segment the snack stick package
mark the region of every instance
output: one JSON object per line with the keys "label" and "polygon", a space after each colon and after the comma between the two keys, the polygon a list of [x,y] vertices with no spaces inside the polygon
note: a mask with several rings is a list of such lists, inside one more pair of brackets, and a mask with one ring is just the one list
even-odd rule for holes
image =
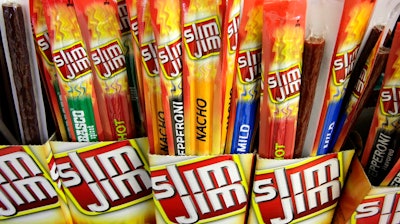
{"label": "snack stick package", "polygon": [[397,161],[391,169],[390,171],[383,180],[380,184],[380,186],[385,186],[400,187],[400,160],[397,160]]}
{"label": "snack stick package", "polygon": [[139,38],[138,15],[138,4],[137,0],[127,0],[126,3],[130,21],[130,30],[132,38],[133,55],[136,72],[139,102],[141,102],[141,117],[144,127],[146,135],[147,127],[146,116],[145,109],[146,103],[144,99],[144,88],[143,84],[142,63],[140,49]]}
{"label": "snack stick package", "polygon": [[133,114],[130,97],[125,57],[123,50],[122,41],[115,3],[102,0],[93,0],[89,1],[78,1],[74,3],[83,33],[86,33],[88,37],[87,44],[90,49],[90,56],[95,68],[94,82],[96,88],[97,100],[99,107],[103,130],[104,140],[121,140],[133,138],[135,135]]}
{"label": "snack stick package", "polygon": [[52,51],[49,38],[47,26],[43,10],[42,0],[34,0],[29,2],[30,4],[30,11],[32,26],[39,55],[38,59],[41,63],[43,67],[42,79],[45,84],[46,90],[51,106],[52,113],[54,118],[57,129],[56,131],[61,140],[66,141],[70,140],[67,130],[66,125],[67,124],[65,114],[65,110],[62,105],[60,88],[58,83],[56,69],[53,62]]}
{"label": "snack stick package", "polygon": [[301,79],[302,54],[303,52],[306,1],[301,0],[293,1],[273,1],[265,0],[264,5],[263,46],[263,64],[264,68],[263,77],[264,88],[260,114],[260,135],[259,152],[260,156],[264,158],[274,159],[292,158],[294,152],[295,136]]}
{"label": "snack stick package", "polygon": [[235,84],[232,99],[231,109],[233,122],[229,124],[230,128],[227,146],[229,147],[229,153],[247,153],[251,152],[251,148],[257,124],[256,119],[258,115],[260,91],[261,69],[262,34],[263,18],[263,0],[244,1],[241,21],[240,19],[238,54],[235,63]]}
{"label": "snack stick package", "polygon": [[182,78],[182,38],[181,27],[180,6],[180,2],[176,0],[150,0],[151,16],[156,42],[158,55],[158,59],[160,67],[160,73],[162,98],[168,146],[169,155],[185,155],[184,119],[183,91]]}
{"label": "snack stick package", "polygon": [[165,120],[165,115],[162,103],[162,96],[157,53],[157,48],[154,34],[151,23],[151,18],[150,5],[148,0],[138,0],[138,17],[139,39],[140,46],[144,93],[145,105],[146,113],[147,131],[150,147],[150,153],[155,154],[168,154],[168,147]]}
{"label": "snack stick package", "polygon": [[356,61],[360,45],[362,40],[376,1],[364,0],[360,0],[352,1],[346,0],[344,4],[343,12],[333,55],[330,68],[328,80],[326,84],[325,99],[322,106],[321,115],[319,122],[312,152],[311,155],[318,155],[327,153],[331,151],[330,144],[337,120],[341,109],[342,101],[347,83]]}
{"label": "snack stick package", "polygon": [[383,82],[374,114],[365,146],[362,156],[361,161],[367,175],[373,185],[378,185],[388,173],[399,158],[400,154],[400,109],[399,105],[400,79],[400,23],[397,23],[397,26],[390,51]]}
{"label": "snack stick package", "polygon": [[128,82],[131,96],[131,100],[132,108],[134,115],[135,137],[145,137],[145,129],[143,104],[143,100],[140,96],[141,89],[142,87],[139,82],[140,79],[136,64],[137,62],[135,57],[134,48],[134,44],[138,44],[133,42],[133,37],[131,33],[130,17],[130,13],[126,4],[126,0],[117,0],[117,7],[118,15],[121,31],[122,37],[121,35],[122,44],[124,51],[126,66],[128,77]]}
{"label": "snack stick package", "polygon": [[103,133],[93,79],[93,73],[89,57],[79,25],[72,0],[43,0],[43,4],[52,50],[53,59],[56,67],[63,105],[66,113],[68,131],[72,141],[84,142],[93,141],[99,141],[103,140]]}
{"label": "snack stick package", "polygon": [[203,0],[183,0],[182,5],[183,41],[183,72],[185,124],[186,154],[191,155],[195,154],[199,155],[216,154],[220,154],[222,150],[220,149],[222,112],[222,95],[220,77],[217,76],[220,65],[221,37],[221,18],[224,13],[225,1]]}
{"label": "snack stick package", "polygon": [[335,144],[333,148],[334,152],[340,151],[341,148],[346,139],[349,132],[360,113],[366,101],[369,97],[377,80],[381,75],[384,71],[384,68],[387,62],[388,52],[389,54],[389,49],[380,47],[383,34],[381,31],[379,39],[376,43],[375,46],[365,64],[362,73],[359,75],[358,82],[353,90],[351,90],[352,93],[348,100],[347,105],[342,105],[346,107],[343,115],[339,117],[338,128],[334,132],[332,144]]}
{"label": "snack stick package", "polygon": [[223,106],[222,111],[221,134],[221,144],[220,148],[226,152],[226,153],[230,153],[230,143],[227,137],[229,130],[228,131],[230,120],[230,112],[232,109],[231,105],[233,93],[233,87],[235,72],[235,65],[239,41],[239,35],[238,33],[243,2],[242,0],[227,0],[227,6],[223,23],[222,35],[221,66],[220,74],[222,87],[221,89],[222,93]]}

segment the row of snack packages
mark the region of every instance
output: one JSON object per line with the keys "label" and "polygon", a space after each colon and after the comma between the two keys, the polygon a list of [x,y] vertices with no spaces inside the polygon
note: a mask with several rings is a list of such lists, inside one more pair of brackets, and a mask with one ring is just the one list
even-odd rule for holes
{"label": "row of snack packages", "polygon": [[0,150],[1,198],[0,220],[9,223],[114,223],[245,223],[338,223],[398,223],[400,218],[398,208],[400,201],[400,187],[373,187],[368,180],[353,150],[306,158],[282,160],[264,159],[254,154],[232,154],[201,156],[184,156],[148,155],[149,145],[147,138],[113,142],[80,143],[51,141],[42,146],[2,146]]}

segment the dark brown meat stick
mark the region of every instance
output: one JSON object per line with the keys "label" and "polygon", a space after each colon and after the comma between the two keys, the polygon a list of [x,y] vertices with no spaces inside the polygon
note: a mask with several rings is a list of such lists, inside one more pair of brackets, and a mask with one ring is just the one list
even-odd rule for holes
{"label": "dark brown meat stick", "polygon": [[21,119],[21,123],[25,140],[25,144],[40,144],[40,132],[37,118],[36,101],[35,97],[29,57],[26,37],[23,11],[20,5],[11,3],[4,3],[2,6],[8,44],[9,52],[11,60],[13,77],[15,85],[17,98],[19,103],[19,111]]}
{"label": "dark brown meat stick", "polygon": [[303,59],[301,83],[300,92],[300,100],[299,105],[297,126],[295,144],[295,148],[294,157],[297,158],[301,157],[303,147],[310,118],[312,106],[314,101],[315,91],[323,55],[325,45],[325,41],[323,38],[311,37],[305,40],[304,44]]}

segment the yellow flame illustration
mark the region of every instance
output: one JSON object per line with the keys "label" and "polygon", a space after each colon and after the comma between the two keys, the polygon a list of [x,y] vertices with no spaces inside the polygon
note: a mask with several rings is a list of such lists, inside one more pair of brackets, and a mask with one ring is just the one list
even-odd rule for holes
{"label": "yellow flame illustration", "polygon": [[51,8],[51,15],[53,23],[54,22],[53,26],[55,31],[55,43],[62,43],[67,40],[82,40],[80,30],[74,8],[70,6],[67,6],[63,4],[58,4],[57,7]]}
{"label": "yellow flame illustration", "polygon": [[245,46],[245,43],[261,43],[261,39],[262,37],[261,33],[263,24],[262,15],[263,17],[263,8],[261,7],[253,7],[255,8],[251,9],[247,15],[248,16],[248,20],[245,28],[246,32],[243,42]]}
{"label": "yellow flame illustration", "polygon": [[272,65],[278,66],[278,69],[283,69],[284,67],[280,68],[279,65],[283,65],[297,63],[301,62],[302,60],[303,45],[304,31],[301,27],[293,27],[293,25],[285,25],[275,31],[274,35],[276,39],[275,40],[272,50],[275,54],[274,61],[273,59]]}
{"label": "yellow flame illustration", "polygon": [[155,2],[155,7],[157,10],[157,22],[160,26],[160,36],[167,36],[171,33],[178,32],[180,32],[180,6],[179,1],[173,0],[159,0]]}
{"label": "yellow flame illustration", "polygon": [[346,28],[345,31],[347,34],[346,39],[344,40],[340,49],[343,48],[349,48],[354,47],[355,44],[359,44],[361,41],[365,32],[365,30],[369,21],[368,17],[369,18],[371,14],[374,7],[374,3],[370,3],[368,0],[368,2],[364,2],[353,8],[349,15],[350,19]]}
{"label": "yellow flame illustration", "polygon": [[119,36],[119,24],[115,15],[115,11],[113,9],[110,5],[106,5],[102,3],[94,3],[86,8],[85,12],[88,18],[88,27],[91,31],[91,36],[92,40],[100,40],[106,38],[110,38]]}

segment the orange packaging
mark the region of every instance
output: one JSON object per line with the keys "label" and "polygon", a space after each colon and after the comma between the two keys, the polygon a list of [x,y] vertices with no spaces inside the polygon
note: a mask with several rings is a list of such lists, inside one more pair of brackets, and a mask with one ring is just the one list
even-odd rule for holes
{"label": "orange packaging", "polygon": [[63,141],[68,141],[70,138],[67,131],[66,124],[65,110],[62,105],[60,88],[58,83],[56,69],[53,62],[52,51],[49,38],[47,26],[44,14],[43,7],[41,0],[34,0],[29,2],[30,4],[30,12],[32,25],[38,50],[40,52],[40,56],[39,61],[41,61],[43,68],[42,78],[46,85],[46,91],[50,101],[51,105],[52,112],[57,128],[57,132]]}
{"label": "orange packaging", "polygon": [[172,155],[185,155],[184,119],[183,91],[182,78],[182,41],[180,9],[180,2],[175,0],[150,0],[151,16],[156,42],[158,54],[158,59],[160,67],[160,73],[162,98],[163,105],[169,154]]}
{"label": "orange packaging", "polygon": [[263,83],[264,89],[261,103],[260,120],[260,130],[259,153],[261,157],[280,159],[292,158],[294,153],[295,136],[300,89],[302,57],[304,40],[305,13],[306,9],[306,1],[302,0],[290,1],[291,0],[274,1],[264,0],[263,50]]}
{"label": "orange packaging", "polygon": [[221,88],[223,99],[222,121],[221,126],[221,149],[225,150],[225,154],[230,152],[229,129],[228,131],[230,120],[231,120],[230,111],[232,111],[232,100],[233,88],[235,76],[235,64],[239,42],[239,30],[240,20],[242,12],[242,8],[243,0],[228,0],[224,19],[223,23],[222,36],[221,65],[220,75],[222,87]]}
{"label": "orange packaging", "polygon": [[101,122],[94,82],[94,75],[89,57],[84,40],[79,25],[75,10],[72,1],[68,0],[43,0],[43,4],[52,50],[53,59],[56,67],[63,105],[65,109],[68,131],[72,141],[84,142],[104,140],[103,130]]}
{"label": "orange packaging", "polygon": [[101,117],[104,136],[104,140],[119,140],[130,139],[135,136],[133,112],[130,97],[125,57],[123,50],[119,22],[117,15],[115,3],[102,0],[93,0],[89,1],[79,1],[75,2],[75,6],[81,27],[83,33],[87,34],[87,42],[90,49],[91,60],[95,68],[96,73],[95,78],[96,93]]}
{"label": "orange packaging", "polygon": [[139,40],[141,56],[141,65],[143,80],[144,94],[147,129],[147,134],[149,139],[150,149],[150,153],[161,154],[168,154],[168,147],[166,125],[165,119],[166,119],[162,103],[162,96],[160,75],[159,73],[160,69],[157,54],[157,48],[153,29],[151,23],[151,14],[149,0],[138,0],[138,22]]}
{"label": "orange packaging", "polygon": [[262,55],[261,57],[262,45],[262,31],[263,22],[262,18],[263,4],[263,0],[243,1],[242,15],[240,21],[239,29],[238,33],[239,39],[237,55],[235,59],[235,72],[234,70],[235,80],[232,93],[231,110],[226,148],[227,153],[248,153],[252,151],[253,142],[258,125],[259,103],[260,93],[261,67]]}
{"label": "orange packaging", "polygon": [[222,95],[225,91],[221,91],[222,86],[221,77],[218,76],[220,67],[221,38],[222,16],[225,12],[225,1],[217,0],[182,0],[181,8],[183,29],[183,78],[184,100],[185,122],[186,155],[193,155],[220,154],[224,151],[221,148],[222,104]]}

